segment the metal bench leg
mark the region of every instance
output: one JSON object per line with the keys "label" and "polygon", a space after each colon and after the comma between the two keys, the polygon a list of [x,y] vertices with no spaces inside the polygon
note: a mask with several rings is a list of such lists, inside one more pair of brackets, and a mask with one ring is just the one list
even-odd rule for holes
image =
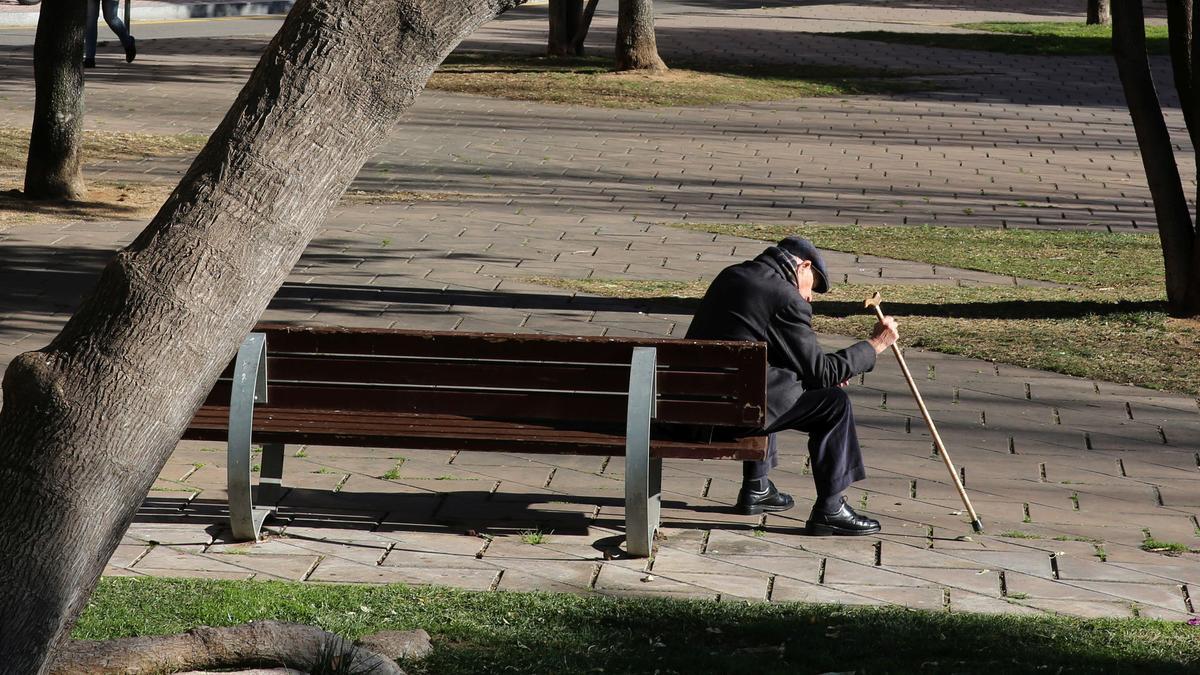
{"label": "metal bench leg", "polygon": [[232,535],[235,541],[255,541],[263,521],[273,508],[254,508],[251,492],[251,443],[254,403],[266,401],[266,377],[265,334],[251,333],[239,348],[231,388],[227,467],[228,499]]}
{"label": "metal bench leg", "polygon": [[270,506],[276,505],[282,495],[282,482],[285,445],[281,443],[264,443],[261,464],[261,468],[258,486],[258,501]]}
{"label": "metal bench leg", "polygon": [[625,478],[626,496],[626,548],[630,555],[645,557],[651,554],[654,534],[659,524],[661,503],[661,459],[650,459],[650,423],[655,414],[656,398],[656,349],[639,347],[634,349],[631,365],[626,436],[626,474]]}

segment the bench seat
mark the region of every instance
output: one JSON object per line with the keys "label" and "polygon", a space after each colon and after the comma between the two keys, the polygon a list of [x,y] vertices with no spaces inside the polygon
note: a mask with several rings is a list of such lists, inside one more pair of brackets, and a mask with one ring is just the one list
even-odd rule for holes
{"label": "bench seat", "polygon": [[[182,438],[211,441],[227,439],[229,512],[233,538],[253,541],[282,495],[286,444],[437,450],[625,456],[626,547],[632,555],[649,556],[660,517],[662,458],[760,460],[766,457],[767,439],[760,435],[731,440],[742,430],[762,427],[766,406],[766,348],[762,343],[307,327],[261,323],[247,338],[194,417]],[[262,444],[256,507],[251,485],[255,478],[250,444]]]}

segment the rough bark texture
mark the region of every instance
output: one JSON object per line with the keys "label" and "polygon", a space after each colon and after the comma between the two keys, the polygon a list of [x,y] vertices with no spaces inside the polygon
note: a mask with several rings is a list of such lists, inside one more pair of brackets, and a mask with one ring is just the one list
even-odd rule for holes
{"label": "rough bark texture", "polygon": [[[1145,47],[1144,20],[1141,0],[1115,0],[1112,5],[1114,55],[1130,112],[1154,205],[1164,258],[1167,296],[1170,313],[1182,316],[1200,316],[1200,247],[1179,174],[1169,134],[1153,82]],[[1173,67],[1190,134],[1196,140],[1196,87],[1191,37],[1193,14],[1190,0],[1185,0],[1187,6],[1169,7],[1170,36]]]}
{"label": "rough bark texture", "polygon": [[1087,7],[1087,18],[1086,23],[1090,25],[1100,24],[1101,25],[1106,25],[1110,23],[1110,0],[1088,0]]}
{"label": "rough bark texture", "polygon": [[49,347],[18,356],[5,372],[0,425],[0,585],[0,673],[45,673],[49,653],[63,641],[137,509],[194,412],[352,178],[450,50],[468,34],[519,0],[302,0],[295,5],[230,110],[149,227],[107,266],[94,290]]}
{"label": "rough bark texture", "polygon": [[549,26],[547,50],[547,55],[556,57],[567,56],[581,56],[583,52],[582,40],[576,41],[582,25],[584,0],[549,0],[548,12],[549,18]]}
{"label": "rough bark texture", "polygon": [[82,174],[81,153],[84,112],[84,85],[82,64],[87,3],[80,0],[46,0],[40,12],[34,48],[35,103],[24,185],[24,196],[33,199],[80,199],[87,196]]}
{"label": "rough bark texture", "polygon": [[378,675],[404,675],[394,660],[402,655],[385,654],[352,644],[339,636],[311,626],[266,621],[225,628],[201,627],[179,635],[139,637],[99,642],[79,641],[68,643],[56,656],[50,672],[54,675],[117,675],[179,672],[189,670],[265,667],[284,667],[306,672],[332,671]]}
{"label": "rough bark texture", "polygon": [[668,68],[657,52],[654,23],[652,0],[619,0],[618,21],[616,43],[616,71],[638,70],[664,71]]}
{"label": "rough bark texture", "polygon": [[576,55],[584,56],[585,50],[585,42],[598,4],[598,0],[588,0],[579,23],[579,27],[574,38],[574,48]]}

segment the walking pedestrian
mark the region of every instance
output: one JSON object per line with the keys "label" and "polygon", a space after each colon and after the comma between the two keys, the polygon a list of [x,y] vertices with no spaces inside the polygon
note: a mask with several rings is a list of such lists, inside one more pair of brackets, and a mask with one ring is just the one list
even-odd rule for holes
{"label": "walking pedestrian", "polygon": [[118,0],[88,0],[88,9],[87,30],[85,38],[85,49],[84,68],[94,68],[96,64],[95,59],[97,41],[98,21],[102,8],[104,18],[108,26],[118,37],[125,51],[127,63],[133,61],[136,56],[135,40],[118,14]]}

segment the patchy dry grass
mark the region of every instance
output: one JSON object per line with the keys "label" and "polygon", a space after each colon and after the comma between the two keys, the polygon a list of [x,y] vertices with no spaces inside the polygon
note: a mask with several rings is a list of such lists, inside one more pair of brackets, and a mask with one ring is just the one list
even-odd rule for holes
{"label": "patchy dry grass", "polygon": [[[86,131],[83,150],[84,161],[88,163],[111,160],[128,160],[152,157],[175,156],[198,152],[208,138],[193,134],[182,134],[176,135],[91,131]],[[9,171],[23,172],[26,162],[29,140],[29,130],[9,128],[0,128],[0,172]]]}
{"label": "patchy dry grass", "polygon": [[743,102],[898,92],[932,88],[931,84],[909,78],[910,73],[814,65],[808,66],[762,67],[683,64],[664,73],[617,73],[611,71],[611,59],[598,57],[553,59],[542,56],[481,53],[457,53],[449,57],[429,81],[430,89],[512,99],[603,107],[634,108],[661,106],[699,106]]}
{"label": "patchy dry grass", "polygon": [[[821,332],[855,336],[867,335],[875,319],[863,310],[862,300],[877,290],[883,294],[885,312],[899,318],[903,345],[1100,380],[1133,384],[1170,391],[1200,395],[1200,321],[1170,318],[1165,311],[1161,260],[1156,236],[1095,233],[927,228],[804,227],[800,231],[822,248],[961,267],[1039,280],[1076,283],[1074,287],[911,285],[834,285],[831,291],[814,299],[814,327]],[[690,309],[707,288],[707,281],[674,282],[615,279],[576,280],[536,278],[535,282],[598,295],[663,300]],[[693,229],[773,240],[798,230],[768,226],[687,225]]]}
{"label": "patchy dry grass", "polygon": [[[21,191],[29,139],[29,131],[0,127],[0,231],[14,226],[83,221],[147,220],[155,214],[175,187],[174,183],[147,183],[129,180],[119,182],[88,180],[88,198],[79,201],[57,200],[26,201]],[[187,134],[175,135],[87,131],[82,154],[87,164],[104,161],[131,161],[148,158],[177,156],[193,154],[203,147],[207,137]],[[343,195],[341,202],[345,204],[378,204],[449,200],[467,196],[455,193],[350,190]]]}
{"label": "patchy dry grass", "polygon": [[375,204],[404,203],[458,200],[472,196],[464,193],[435,192],[393,191],[377,191],[347,190],[340,199],[338,203],[351,205],[362,204],[370,205]]}
{"label": "patchy dry grass", "polygon": [[53,200],[30,201],[24,198],[19,188],[19,180],[0,178],[0,230],[19,225],[58,223],[77,221],[101,221],[144,220],[154,216],[175,185],[165,184],[90,182],[88,186],[88,199],[81,201]]}
{"label": "patchy dry grass", "polygon": [[[88,181],[88,198],[80,201],[50,200],[29,201],[22,196],[21,190],[29,140],[29,130],[0,128],[0,231],[16,225],[51,223],[86,220],[91,221],[137,220],[149,218],[156,212],[173,188],[174,184],[134,182]],[[85,163],[116,160],[135,160],[152,157],[176,156],[195,153],[202,147],[207,137],[191,134],[174,135],[88,131],[85,135],[83,154]]]}

